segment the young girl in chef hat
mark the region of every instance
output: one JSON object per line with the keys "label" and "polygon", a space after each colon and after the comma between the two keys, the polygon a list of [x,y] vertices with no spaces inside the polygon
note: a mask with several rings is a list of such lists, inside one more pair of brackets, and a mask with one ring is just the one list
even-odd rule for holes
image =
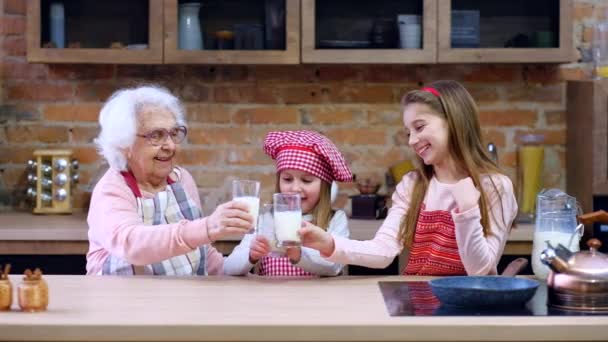
{"label": "young girl in chef hat", "polygon": [[484,149],[481,139],[481,132],[476,104],[466,89],[456,81],[436,81],[424,88],[407,93],[402,99],[404,126],[409,138],[409,145],[417,155],[418,169],[406,174],[397,186],[392,198],[392,205],[387,217],[372,240],[356,241],[330,235],[311,224],[307,224],[299,231],[304,245],[319,250],[328,261],[379,268],[387,267],[402,251],[409,258],[402,272],[408,275],[484,275],[497,273],[497,264],[501,256],[513,221],[518,211],[511,181],[500,171]]}
{"label": "young girl in chef hat", "polygon": [[[276,161],[277,182],[276,192],[300,193],[303,218],[328,235],[348,239],[349,233],[346,214],[341,210],[331,210],[331,185],[333,181],[346,182],[352,181],[352,174],[343,157],[336,147],[328,138],[314,131],[284,131],[267,133],[264,143],[264,151]],[[288,248],[283,254],[273,248],[266,237],[258,235],[246,235],[241,242],[227,258],[224,263],[224,273],[231,275],[245,275],[257,264],[257,274],[267,276],[303,276],[338,275],[342,270],[343,264],[325,260],[317,250],[304,247]]]}

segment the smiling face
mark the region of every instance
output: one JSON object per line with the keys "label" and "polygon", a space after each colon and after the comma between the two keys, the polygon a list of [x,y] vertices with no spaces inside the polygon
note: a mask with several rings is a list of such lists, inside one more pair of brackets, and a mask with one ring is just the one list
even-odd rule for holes
{"label": "smiling face", "polygon": [[299,193],[301,198],[302,214],[308,214],[313,210],[319,201],[322,180],[319,178],[307,172],[299,170],[288,169],[280,172],[279,175],[279,189],[281,193],[286,192]]}
{"label": "smiling face", "polygon": [[422,103],[411,103],[405,107],[403,118],[405,128],[409,138],[408,142],[410,146],[426,165],[434,165],[444,162],[450,158],[448,146],[449,132],[448,124],[446,120],[442,118],[427,105]]}
{"label": "smiling face", "polygon": [[171,112],[164,108],[151,106],[147,106],[138,112],[139,126],[137,132],[137,137],[133,145],[127,155],[127,162],[128,166],[134,174],[138,183],[145,186],[149,185],[153,187],[165,184],[167,176],[170,174],[174,167],[174,159],[178,145],[169,137],[161,144],[157,146],[153,145],[146,138],[140,137],[159,129],[165,129],[168,131],[177,126],[175,117]]}

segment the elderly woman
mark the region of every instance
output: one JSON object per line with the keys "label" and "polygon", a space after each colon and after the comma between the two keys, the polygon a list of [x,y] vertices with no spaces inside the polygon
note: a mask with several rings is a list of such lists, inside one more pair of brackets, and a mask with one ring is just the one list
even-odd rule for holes
{"label": "elderly woman", "polygon": [[185,139],[187,132],[183,108],[179,100],[163,88],[146,86],[140,88],[120,90],[113,94],[100,111],[101,132],[95,142],[110,167],[97,184],[93,192],[88,217],[90,247],[87,256],[87,274],[104,274],[203,275],[221,275],[223,268],[223,257],[209,244],[222,236],[245,233],[253,226],[253,217],[248,214],[246,205],[235,202],[221,204],[209,217],[202,217],[200,200],[193,178],[186,170],[175,165],[175,157],[180,143]]}

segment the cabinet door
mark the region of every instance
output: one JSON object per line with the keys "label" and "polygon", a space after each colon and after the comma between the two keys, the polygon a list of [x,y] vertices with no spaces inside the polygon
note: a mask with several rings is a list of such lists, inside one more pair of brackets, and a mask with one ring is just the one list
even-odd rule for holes
{"label": "cabinet door", "polygon": [[[210,0],[203,2],[199,10],[198,21],[194,18],[194,28],[188,26],[189,19],[185,9],[187,1],[179,0],[164,0],[165,36],[164,45],[164,62],[168,64],[298,64],[300,60],[300,0]],[[201,41],[200,46],[185,41],[193,37],[195,41]],[[180,44],[180,35],[183,36]]]}
{"label": "cabinet door", "polygon": [[496,62],[568,62],[574,59],[572,40],[572,0],[533,0],[443,0],[439,2],[438,19],[439,25],[438,44],[438,62],[443,63]]}
{"label": "cabinet door", "polygon": [[27,57],[29,62],[54,63],[162,64],[162,19],[162,0],[106,0],[102,1],[92,0],[64,1],[60,2],[48,0],[29,0],[27,4]]}
{"label": "cabinet door", "polygon": [[436,62],[437,14],[437,0],[386,0],[364,1],[334,0],[328,1],[302,0],[302,59],[304,63],[358,63],[383,64],[432,63]]}

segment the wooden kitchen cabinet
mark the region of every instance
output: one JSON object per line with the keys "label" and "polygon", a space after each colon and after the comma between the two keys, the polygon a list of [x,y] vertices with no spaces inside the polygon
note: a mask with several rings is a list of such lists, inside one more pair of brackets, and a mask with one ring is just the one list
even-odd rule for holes
{"label": "wooden kitchen cabinet", "polygon": [[[284,15],[279,15],[279,20],[284,21],[284,43],[282,48],[274,48],[268,42],[268,29],[267,24],[270,19],[268,13],[269,1],[259,0],[211,0],[203,2],[199,16],[201,29],[203,37],[203,50],[187,50],[179,49],[179,24],[178,11],[179,5],[183,1],[173,0],[164,0],[164,23],[165,27],[164,48],[164,63],[169,64],[300,64],[300,0],[288,0],[278,1],[284,9]],[[222,31],[229,31],[234,35],[228,49],[218,47],[216,33]],[[243,27],[254,28],[254,34],[241,34]],[[257,37],[255,33],[256,25],[258,30]],[[258,31],[263,31],[261,38]]]}
{"label": "wooden kitchen cabinet", "polygon": [[[437,0],[411,0],[407,1],[391,0],[360,1],[356,2],[344,0],[320,1],[312,0],[302,0],[302,63],[352,63],[385,64],[436,63],[437,30]],[[420,43],[417,48],[400,48],[398,15],[419,15],[422,22],[418,26]]]}
{"label": "wooden kitchen cabinet", "polygon": [[594,196],[608,196],[608,79],[591,81],[572,81],[567,84],[567,153],[566,157],[567,177],[567,191],[570,195],[575,196],[580,203],[584,212],[590,212],[594,210]]}
{"label": "wooden kitchen cabinet", "polygon": [[[50,37],[50,0],[28,0],[27,7],[27,58],[29,62],[44,63],[149,64],[161,64],[163,60],[163,14],[163,0],[106,0],[102,1],[92,0],[62,0],[65,22],[65,48],[49,47]],[[110,48],[113,43],[116,48]]]}
{"label": "wooden kitchen cabinet", "polygon": [[574,61],[574,52],[572,38],[572,0],[509,0],[440,0],[438,6],[438,44],[437,59],[439,63],[478,63],[567,62]]}

